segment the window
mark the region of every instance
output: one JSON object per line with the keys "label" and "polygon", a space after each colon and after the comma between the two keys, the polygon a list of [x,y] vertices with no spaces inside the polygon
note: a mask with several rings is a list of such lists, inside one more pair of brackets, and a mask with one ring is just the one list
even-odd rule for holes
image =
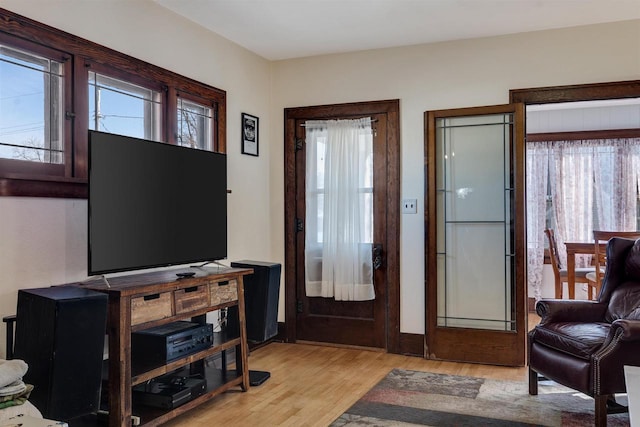
{"label": "window", "polygon": [[[546,208],[545,228],[561,229],[567,235],[574,239],[590,240],[592,230],[633,230],[640,229],[640,218],[638,214],[640,194],[638,168],[640,164],[640,138],[631,138],[588,139],[540,142],[530,142],[527,146],[527,156],[546,164],[544,176],[535,173],[529,175],[530,186],[539,186],[538,179],[546,190],[546,194],[529,194],[529,202],[534,206],[542,205],[544,196]],[[537,234],[542,230],[532,229]]]}
{"label": "window", "polygon": [[0,29],[0,196],[29,196],[87,198],[87,136],[90,129],[219,152],[226,152],[226,92],[37,22],[0,8],[0,19],[7,24]]}
{"label": "window", "polygon": [[32,173],[60,175],[64,174],[65,155],[68,149],[65,143],[65,122],[64,117],[68,70],[63,53],[25,42],[16,41],[9,37],[0,37],[0,156],[2,169],[10,173],[14,173],[27,163]]}
{"label": "window", "polygon": [[178,97],[177,102],[177,129],[176,142],[178,145],[212,151],[213,149],[213,132],[212,134],[214,113],[212,108],[197,102],[188,100],[183,97]]}
{"label": "window", "polygon": [[161,128],[161,102],[162,96],[159,92],[90,71],[89,76],[89,129],[146,139],[162,141]]}

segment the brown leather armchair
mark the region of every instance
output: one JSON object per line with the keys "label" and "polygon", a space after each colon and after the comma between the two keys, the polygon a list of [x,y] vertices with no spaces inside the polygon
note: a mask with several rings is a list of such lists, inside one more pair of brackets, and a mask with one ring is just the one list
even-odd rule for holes
{"label": "brown leather armchair", "polygon": [[626,393],[623,365],[640,366],[640,241],[621,238],[612,238],[607,245],[607,265],[601,290],[596,301],[582,300],[540,300],[536,305],[536,310],[542,320],[529,334],[529,394],[536,395],[538,391],[538,374],[593,397],[595,401],[595,426],[607,426],[607,401],[614,393]]}

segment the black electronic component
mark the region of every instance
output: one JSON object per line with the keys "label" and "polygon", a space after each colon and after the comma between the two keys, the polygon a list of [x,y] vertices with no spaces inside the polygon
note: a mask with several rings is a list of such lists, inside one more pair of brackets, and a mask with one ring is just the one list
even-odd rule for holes
{"label": "black electronic component", "polygon": [[206,389],[206,380],[201,378],[193,377],[185,377],[178,374],[169,374],[134,386],[132,390],[132,399],[135,404],[143,405],[167,409],[173,409],[205,393]]}
{"label": "black electronic component", "polygon": [[213,324],[202,324],[185,321],[179,321],[132,333],[131,342],[131,349],[132,367],[134,374],[158,367],[177,359],[211,347],[213,343]]}

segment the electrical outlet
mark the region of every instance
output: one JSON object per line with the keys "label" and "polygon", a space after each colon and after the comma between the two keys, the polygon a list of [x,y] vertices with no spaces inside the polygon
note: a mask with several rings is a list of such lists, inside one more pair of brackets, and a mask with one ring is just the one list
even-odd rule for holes
{"label": "electrical outlet", "polygon": [[416,214],[417,212],[417,199],[403,199],[402,204],[402,213],[407,214]]}

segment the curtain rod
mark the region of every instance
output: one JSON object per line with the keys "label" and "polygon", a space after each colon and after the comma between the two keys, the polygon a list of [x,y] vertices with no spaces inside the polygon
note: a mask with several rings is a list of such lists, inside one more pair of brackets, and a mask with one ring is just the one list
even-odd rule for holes
{"label": "curtain rod", "polygon": [[[379,120],[377,119],[371,119],[370,122],[376,122]],[[307,126],[305,125],[307,124],[303,123],[301,124],[300,125],[300,126],[305,127]]]}

